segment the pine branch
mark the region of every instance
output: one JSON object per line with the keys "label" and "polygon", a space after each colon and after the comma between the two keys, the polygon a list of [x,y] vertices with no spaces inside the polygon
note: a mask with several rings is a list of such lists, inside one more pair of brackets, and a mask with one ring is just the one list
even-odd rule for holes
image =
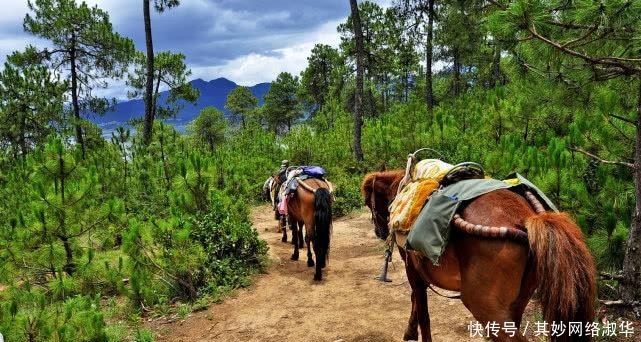
{"label": "pine branch", "polygon": [[637,66],[628,64],[626,63],[637,63],[641,62],[641,59],[637,59],[613,57],[598,57],[590,56],[586,54],[569,48],[538,33],[534,25],[528,26],[528,30],[534,37],[551,46],[565,53],[583,60],[591,64],[606,67],[613,68],[618,71],[619,74],[637,74],[641,73],[641,68]]}
{"label": "pine branch", "polygon": [[634,169],[636,168],[634,164],[632,163],[621,161],[604,160],[596,155],[578,147],[571,147],[570,150],[581,153],[590,157],[596,160],[601,163],[606,164],[625,166],[629,168]]}
{"label": "pine branch", "polygon": [[616,114],[608,113],[607,115],[625,122],[634,125],[636,125],[636,121],[635,123],[633,120],[620,116]]}

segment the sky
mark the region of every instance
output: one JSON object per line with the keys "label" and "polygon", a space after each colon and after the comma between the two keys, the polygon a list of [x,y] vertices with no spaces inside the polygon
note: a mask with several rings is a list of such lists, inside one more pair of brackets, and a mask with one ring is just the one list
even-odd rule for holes
{"label": "sky", "polygon": [[[340,40],[335,28],[349,16],[349,0],[182,0],[180,6],[161,14],[152,13],[152,23],[155,52],[167,50],[184,53],[193,78],[208,80],[224,77],[242,85],[252,85],[273,80],[282,70],[297,74],[305,68],[308,55],[316,42],[337,46]],[[28,9],[26,0],[3,0],[3,9],[0,13],[0,56],[5,56],[28,45],[45,46],[46,42],[37,39],[22,30],[22,21]],[[134,0],[85,0],[89,5],[97,5],[108,12],[115,30],[125,36],[132,38],[139,50],[144,49],[144,29],[142,17],[142,2]],[[388,7],[392,0],[374,0],[380,4]],[[124,87],[115,82],[113,92],[119,92],[115,88]]]}

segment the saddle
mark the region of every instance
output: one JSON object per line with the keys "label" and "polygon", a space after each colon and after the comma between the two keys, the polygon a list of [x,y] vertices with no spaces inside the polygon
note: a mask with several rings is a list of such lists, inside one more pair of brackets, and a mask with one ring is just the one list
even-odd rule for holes
{"label": "saddle", "polygon": [[315,190],[310,188],[306,184],[302,182],[306,179],[314,178],[319,179],[326,183],[329,187],[331,193],[333,193],[333,186],[325,178],[326,171],[322,167],[316,166],[296,166],[294,167],[289,167],[286,172],[287,176],[285,182],[283,182],[280,188],[278,196],[279,198],[278,210],[280,214],[287,215],[287,202],[290,195],[291,194],[295,193],[299,185],[311,192],[315,192]]}
{"label": "saddle", "polygon": [[482,179],[486,177],[483,168],[478,164],[469,162],[453,165],[444,162],[438,159],[426,159],[418,161],[417,154],[426,149],[421,149],[409,155],[405,175],[399,185],[397,195],[394,200],[390,205],[390,227],[393,232],[400,233],[406,235],[410,230],[425,204],[429,199],[433,192],[440,188],[447,186],[466,179]]}

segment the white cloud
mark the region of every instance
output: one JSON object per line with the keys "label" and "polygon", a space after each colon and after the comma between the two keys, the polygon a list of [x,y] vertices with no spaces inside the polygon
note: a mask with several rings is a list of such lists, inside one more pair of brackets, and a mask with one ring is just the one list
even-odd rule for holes
{"label": "white cloud", "polygon": [[336,28],[341,21],[333,21],[322,25],[314,31],[300,34],[295,41],[290,42],[290,46],[273,50],[263,54],[259,53],[252,53],[232,59],[221,65],[213,66],[192,67],[193,75],[198,78],[209,79],[219,77],[225,77],[241,85],[251,86],[263,82],[269,82],[275,79],[280,72],[289,72],[297,76],[307,65],[307,59],[315,44],[321,43],[337,47],[340,41]]}

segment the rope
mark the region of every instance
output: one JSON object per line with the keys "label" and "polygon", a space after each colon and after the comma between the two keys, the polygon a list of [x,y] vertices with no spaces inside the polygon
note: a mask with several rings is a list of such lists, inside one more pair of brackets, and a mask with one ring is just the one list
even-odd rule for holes
{"label": "rope", "polygon": [[526,199],[529,201],[536,213],[542,213],[546,211],[544,207],[538,199],[532,192],[526,190],[525,195]]}
{"label": "rope", "polygon": [[442,297],[450,299],[460,299],[461,297],[461,295],[460,294],[452,296],[447,296],[440,293],[430,284],[428,282],[428,287],[436,294]]}

